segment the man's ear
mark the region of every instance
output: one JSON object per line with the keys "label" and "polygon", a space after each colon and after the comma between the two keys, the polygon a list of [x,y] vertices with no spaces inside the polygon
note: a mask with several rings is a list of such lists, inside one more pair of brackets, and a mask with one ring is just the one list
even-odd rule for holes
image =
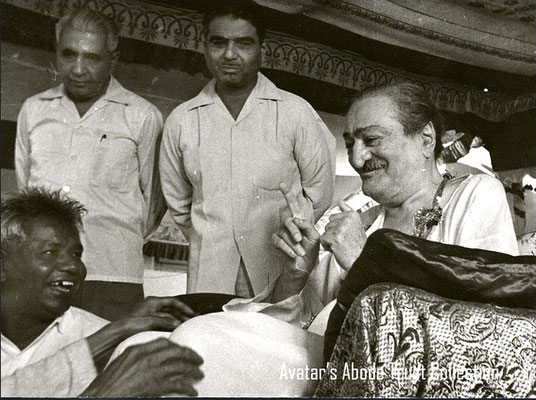
{"label": "man's ear", "polygon": [[421,135],[423,146],[423,152],[424,156],[428,159],[434,156],[434,151],[437,138],[435,129],[432,122],[428,122],[422,130]]}

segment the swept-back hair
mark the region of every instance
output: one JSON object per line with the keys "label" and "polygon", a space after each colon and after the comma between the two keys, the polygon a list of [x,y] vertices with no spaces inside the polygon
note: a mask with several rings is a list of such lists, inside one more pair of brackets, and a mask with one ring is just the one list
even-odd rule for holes
{"label": "swept-back hair", "polygon": [[443,149],[441,139],[444,130],[442,117],[439,111],[430,99],[424,87],[418,84],[410,82],[403,81],[369,87],[363,90],[356,95],[354,102],[362,99],[368,97],[383,95],[390,97],[397,106],[397,112],[399,121],[404,128],[405,135],[411,136],[419,133],[428,123],[432,124],[436,135],[434,153],[436,159]]}
{"label": "swept-back hair", "polygon": [[42,188],[37,187],[35,188],[29,188],[16,195],[1,202],[1,253],[3,257],[10,253],[20,242],[25,240],[28,234],[27,230],[30,223],[41,217],[58,221],[75,228],[80,231],[82,228],[82,218],[87,210],[77,201],[72,199],[61,193],[60,190],[52,191]]}
{"label": "swept-back hair", "polygon": [[56,26],[56,42],[59,43],[61,35],[64,29],[68,27],[86,32],[100,32],[106,34],[108,50],[112,53],[117,50],[119,38],[119,29],[114,20],[110,17],[97,11],[92,10],[88,8],[78,8],[73,10],[68,14],[59,20]]}
{"label": "swept-back hair", "polygon": [[213,19],[229,15],[247,21],[252,24],[255,28],[261,44],[264,42],[266,27],[266,23],[263,11],[261,6],[251,0],[212,0],[208,1],[206,0],[207,8],[204,14],[203,21],[203,29],[205,37],[208,32],[208,28]]}

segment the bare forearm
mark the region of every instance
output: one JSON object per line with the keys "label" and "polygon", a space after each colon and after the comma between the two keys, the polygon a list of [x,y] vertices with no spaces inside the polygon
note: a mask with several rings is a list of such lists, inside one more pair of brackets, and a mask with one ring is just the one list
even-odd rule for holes
{"label": "bare forearm", "polygon": [[126,325],[119,322],[115,322],[107,325],[97,332],[87,338],[88,344],[95,364],[100,372],[103,369],[114,350],[117,345],[127,338],[136,333]]}

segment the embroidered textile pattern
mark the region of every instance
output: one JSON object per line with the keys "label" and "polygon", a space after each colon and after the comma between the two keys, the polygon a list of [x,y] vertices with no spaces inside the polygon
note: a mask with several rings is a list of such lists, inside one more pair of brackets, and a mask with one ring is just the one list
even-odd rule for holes
{"label": "embroidered textile pattern", "polygon": [[356,298],[346,317],[328,366],[336,373],[326,374],[317,388],[315,396],[326,397],[528,397],[536,395],[536,319],[533,310],[504,308],[488,304],[454,301],[417,289],[395,284],[378,284],[370,287]]}

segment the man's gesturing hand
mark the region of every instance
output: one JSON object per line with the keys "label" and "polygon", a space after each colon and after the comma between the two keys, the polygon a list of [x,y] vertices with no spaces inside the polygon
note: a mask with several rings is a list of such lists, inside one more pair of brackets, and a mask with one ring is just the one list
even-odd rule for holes
{"label": "man's gesturing hand", "polygon": [[274,245],[290,257],[295,258],[302,257],[310,253],[318,245],[319,235],[314,227],[311,207],[303,197],[297,198],[286,184],[282,183],[279,187],[285,198],[287,205],[280,213],[281,227],[278,232],[274,233],[272,237]]}
{"label": "man's gesturing hand", "polygon": [[338,204],[342,212],[330,216],[330,221],[326,226],[325,233],[321,236],[320,240],[325,249],[332,252],[340,266],[345,270],[349,270],[360,254],[367,238],[359,214],[341,200]]}

